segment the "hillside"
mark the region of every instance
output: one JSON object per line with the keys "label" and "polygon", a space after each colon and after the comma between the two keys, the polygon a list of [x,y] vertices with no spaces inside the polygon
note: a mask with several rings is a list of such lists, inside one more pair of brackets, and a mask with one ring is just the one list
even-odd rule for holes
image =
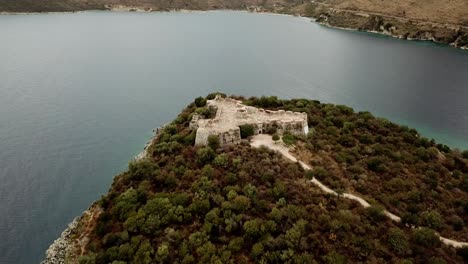
{"label": "hillside", "polygon": [[[188,127],[193,113],[205,114],[209,113],[202,98],[189,105],[174,121],[160,130],[140,159],[131,162],[127,171],[116,177],[108,194],[90,208],[66,235],[68,244],[61,246],[61,255],[66,257],[67,263],[344,263],[366,262],[377,263],[461,263],[468,260],[468,249],[448,246],[440,242],[438,235],[468,242],[468,192],[468,152],[461,153],[422,137],[416,131],[373,116],[367,112],[356,113],[350,108],[301,99],[284,101],[273,97],[243,99],[245,104],[273,110],[282,109],[307,113],[311,130],[307,136],[284,135],[281,141],[302,164],[291,162],[280,154],[264,147],[252,148],[246,139],[241,144],[221,147],[215,137],[207,147],[194,146],[195,132]],[[365,198],[372,205],[366,208],[342,195],[328,194],[310,182],[312,178],[318,179],[338,193],[352,193]],[[391,220],[385,216],[384,209],[401,216],[401,222]],[[58,263],[48,259],[49,263]]]}
{"label": "hillside", "polygon": [[170,1],[162,0],[157,1],[153,0],[0,0],[0,12],[11,13],[46,12],[71,12],[87,10],[148,11],[195,10],[206,10],[229,9],[280,13],[310,17],[327,26],[374,32],[404,39],[426,40],[445,44],[464,49],[468,49],[468,2],[464,0],[434,1],[420,0],[392,0],[388,1],[374,0],[314,0],[310,1],[286,0],[183,0]]}

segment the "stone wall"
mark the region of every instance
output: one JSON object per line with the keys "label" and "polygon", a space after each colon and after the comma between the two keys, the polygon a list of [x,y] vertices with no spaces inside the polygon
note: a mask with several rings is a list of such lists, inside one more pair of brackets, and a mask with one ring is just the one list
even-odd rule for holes
{"label": "stone wall", "polygon": [[216,98],[207,102],[208,107],[216,108],[216,114],[214,118],[208,119],[198,115],[194,115],[190,123],[190,128],[196,131],[195,145],[208,145],[208,136],[213,135],[219,136],[220,145],[237,144],[241,143],[240,128],[241,125],[253,125],[255,134],[276,133],[281,135],[287,132],[297,135],[304,135],[308,133],[307,114],[298,112],[284,111],[285,110],[274,111],[243,105],[242,102],[231,98],[222,98],[218,96]]}

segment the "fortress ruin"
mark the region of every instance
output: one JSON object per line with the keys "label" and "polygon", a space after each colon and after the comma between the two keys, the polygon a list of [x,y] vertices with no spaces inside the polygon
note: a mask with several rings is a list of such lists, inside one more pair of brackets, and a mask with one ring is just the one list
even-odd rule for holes
{"label": "fortress ruin", "polygon": [[207,100],[207,106],[216,109],[216,114],[214,118],[209,119],[205,119],[198,115],[194,115],[190,123],[190,129],[196,129],[196,134],[195,145],[207,145],[209,135],[217,135],[221,145],[234,144],[239,144],[241,140],[240,126],[245,125],[252,125],[254,128],[254,134],[262,134],[275,129],[277,134],[281,135],[286,132],[297,135],[305,135],[309,132],[306,113],[294,112],[281,110],[277,111],[272,111],[244,105],[242,102],[231,98],[223,98],[218,95],[212,100]]}

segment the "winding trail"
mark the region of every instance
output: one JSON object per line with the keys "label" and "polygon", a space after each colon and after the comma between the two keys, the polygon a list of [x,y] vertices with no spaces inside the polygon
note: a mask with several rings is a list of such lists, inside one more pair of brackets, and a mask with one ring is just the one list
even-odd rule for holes
{"label": "winding trail", "polygon": [[[263,134],[259,134],[251,138],[250,146],[257,148],[264,146],[272,150],[277,151],[285,157],[290,160],[294,162],[298,162],[305,170],[310,170],[313,169],[302,161],[298,160],[289,152],[289,148],[283,144],[279,143],[273,141],[270,135]],[[439,235],[440,240],[443,244],[457,248],[468,247],[468,243],[450,239],[443,237]],[[348,193],[344,193],[340,195],[346,198],[357,202],[366,209],[371,206],[366,200],[358,196]],[[315,178],[309,181],[318,187],[326,193],[335,195],[339,195],[338,193],[325,185]],[[382,212],[389,218],[393,221],[397,222],[401,222],[401,218],[398,216],[386,210]]]}

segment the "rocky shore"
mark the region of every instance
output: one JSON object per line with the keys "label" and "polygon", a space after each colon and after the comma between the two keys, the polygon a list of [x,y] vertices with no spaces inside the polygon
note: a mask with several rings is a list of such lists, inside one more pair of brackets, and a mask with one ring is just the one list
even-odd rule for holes
{"label": "rocky shore", "polygon": [[450,24],[437,22],[414,20],[408,18],[356,10],[334,8],[333,6],[321,3],[311,3],[299,7],[287,10],[289,13],[311,18],[316,22],[325,26],[335,28],[373,33],[384,35],[407,40],[428,41],[440,44],[448,45],[460,49],[468,49],[468,25],[460,24]]}
{"label": "rocky shore", "polygon": [[55,240],[49,247],[46,252],[46,257],[40,264],[65,264],[67,255],[74,247],[74,240],[78,234],[79,236],[78,227],[84,216],[90,214],[90,209],[86,210],[81,216],[75,218],[61,234],[60,237]]}
{"label": "rocky shore", "polygon": [[[100,211],[100,207],[96,201],[88,209],[83,212],[83,214],[75,218],[54,242],[50,245],[45,254],[45,258],[40,264],[63,264],[76,262],[79,253],[81,252],[87,241],[87,234],[85,229],[89,229],[95,219]],[[149,153],[149,148],[165,126],[165,125],[153,130],[154,133],[150,140],[146,144],[143,151],[136,156],[133,160],[139,160],[147,158]]]}

